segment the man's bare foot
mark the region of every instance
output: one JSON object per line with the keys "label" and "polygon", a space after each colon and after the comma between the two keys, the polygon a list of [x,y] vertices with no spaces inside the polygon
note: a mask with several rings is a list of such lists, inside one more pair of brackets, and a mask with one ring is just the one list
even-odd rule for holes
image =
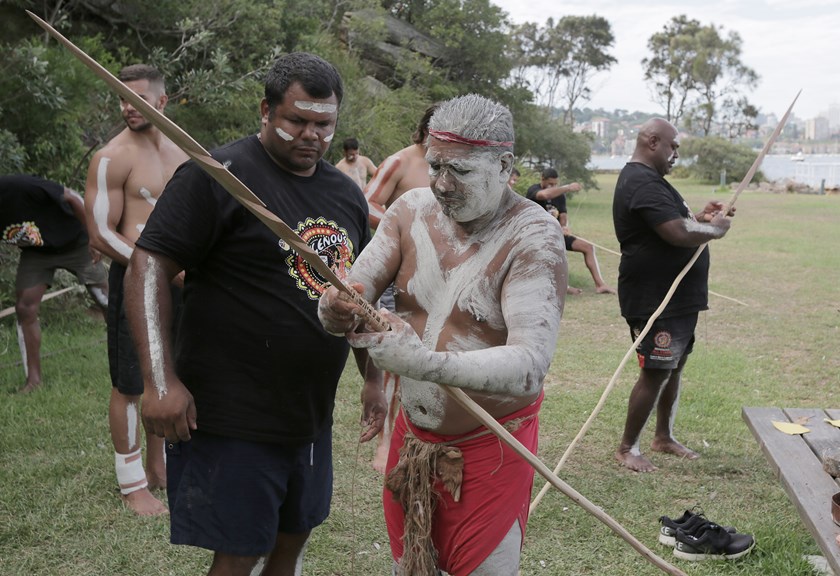
{"label": "man's bare foot", "polygon": [[155,516],[168,514],[169,512],[166,506],[150,492],[148,488],[144,488],[126,495],[121,495],[123,502],[134,512],[140,516]]}
{"label": "man's bare foot", "polygon": [[636,472],[652,472],[657,470],[656,466],[642,454],[634,454],[629,451],[624,451],[620,449],[615,454],[616,459],[625,467]]}
{"label": "man's bare foot", "polygon": [[667,453],[690,460],[695,460],[699,458],[699,454],[681,444],[675,440],[671,439],[667,440],[654,440],[651,445],[651,449],[654,451]]}
{"label": "man's bare foot", "polygon": [[607,285],[603,285],[599,286],[596,286],[596,290],[595,288],[596,293],[601,294],[616,294],[616,290],[611,287]]}
{"label": "man's bare foot", "polygon": [[389,450],[389,443],[381,442],[377,447],[372,463],[372,467],[379,473],[384,474],[386,469],[387,461]]}
{"label": "man's bare foot", "polygon": [[567,289],[567,294],[574,295],[578,295],[582,293],[583,291],[582,289],[570,286],[568,286]]}
{"label": "man's bare foot", "polygon": [[40,388],[42,382],[27,381],[25,385],[17,391],[18,394],[25,395],[29,394]]}

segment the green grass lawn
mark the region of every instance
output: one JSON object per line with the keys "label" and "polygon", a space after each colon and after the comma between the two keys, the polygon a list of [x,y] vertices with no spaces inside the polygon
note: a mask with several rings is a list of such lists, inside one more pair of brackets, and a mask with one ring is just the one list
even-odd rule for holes
{"label": "green grass lawn", "polygon": [[[840,316],[840,196],[772,195],[746,191],[737,202],[738,212],[728,236],[712,244],[711,290],[742,302],[710,296],[710,311],[701,314],[694,353],[687,364],[676,430],[680,439],[703,455],[692,463],[656,454],[657,473],[639,475],[620,468],[612,457],[623,426],[628,393],[638,373],[631,359],[589,433],[572,454],[559,476],[621,523],[650,548],[671,561],[670,550],[657,545],[659,515],[679,516],[683,510],[699,504],[711,519],[754,534],[758,545],[750,556],[732,563],[692,563],[678,560],[674,563],[691,575],[811,575],[803,555],[820,553],[740,417],[741,406],[838,407]],[[84,297],[76,293],[44,303],[42,312],[45,388],[25,398],[12,393],[23,381],[13,318],[0,319],[0,574],[7,576],[52,575],[198,575],[209,568],[210,552],[169,545],[166,518],[135,518],[119,501],[107,424],[109,385],[103,323],[87,313]],[[580,254],[569,255],[571,283],[585,292],[568,298],[557,350],[548,378],[541,420],[540,456],[552,469],[595,405],[631,343],[615,296],[596,295]],[[342,380],[336,415],[335,446],[335,489],[332,516],[312,537],[304,569],[306,575],[389,575],[390,557],[380,504],[381,478],[369,465],[374,446],[357,444],[360,381],[351,362]],[[660,573],[608,529],[555,490],[550,491],[530,519],[523,555],[521,575],[643,575]],[[607,248],[617,249],[610,214],[615,175],[599,175],[600,189],[580,193],[568,202],[572,232]],[[707,199],[729,200],[731,191],[715,193],[711,186],[676,180],[675,184],[696,211]],[[618,256],[597,251],[606,282],[616,285]],[[651,437],[646,429],[643,448]]]}

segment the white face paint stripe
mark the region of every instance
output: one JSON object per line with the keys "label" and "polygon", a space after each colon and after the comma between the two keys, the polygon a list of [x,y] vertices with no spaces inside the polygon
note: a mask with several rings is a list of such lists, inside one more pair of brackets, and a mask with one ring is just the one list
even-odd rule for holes
{"label": "white face paint stripe", "polygon": [[295,138],[294,137],[278,127],[279,128],[275,128],[276,133],[283,139],[286,141],[291,141]]}
{"label": "white face paint stripe", "polygon": [[129,402],[126,407],[127,431],[127,435],[129,450],[134,450],[137,446],[138,415],[137,408],[137,404],[133,402]]}
{"label": "white face paint stripe", "polygon": [[335,134],[333,133],[323,138],[324,142],[331,142],[333,139]]}
{"label": "white face paint stripe", "polygon": [[158,393],[159,398],[163,398],[167,391],[164,367],[163,349],[159,310],[157,304],[158,287],[156,279],[159,268],[156,259],[149,259],[147,268],[144,278],[144,315],[146,319],[147,335],[149,346],[149,353],[152,366],[152,375],[153,383]]}
{"label": "white face paint stripe", "polygon": [[117,236],[108,226],[108,217],[110,209],[110,204],[108,195],[107,176],[107,168],[110,158],[101,157],[97,172],[97,193],[94,205],[93,214],[95,223],[100,234],[107,244],[111,246],[115,251],[127,259],[131,259],[132,249],[120,239]]}
{"label": "white face paint stripe", "polygon": [[294,105],[300,109],[320,113],[335,113],[337,110],[337,105],[330,103],[323,103],[307,101],[295,101]]}

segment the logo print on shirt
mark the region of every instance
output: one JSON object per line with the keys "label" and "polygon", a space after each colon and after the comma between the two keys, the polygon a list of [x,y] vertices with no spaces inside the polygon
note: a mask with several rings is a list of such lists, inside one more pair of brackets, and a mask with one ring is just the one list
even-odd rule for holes
{"label": "logo print on shirt", "polygon": [[32,221],[28,221],[17,224],[10,224],[4,230],[1,238],[4,243],[15,245],[22,247],[42,247],[44,243],[39,227]]}
{"label": "logo print on shirt", "polygon": [[[322,217],[315,219],[307,218],[305,222],[299,223],[296,231],[302,239],[335,273],[340,279],[345,280],[354,260],[352,243],[346,231],[333,221],[329,221]],[[302,258],[293,250],[286,259],[289,269],[289,274],[295,279],[298,288],[305,291],[310,299],[317,300],[324,291],[327,281]]]}

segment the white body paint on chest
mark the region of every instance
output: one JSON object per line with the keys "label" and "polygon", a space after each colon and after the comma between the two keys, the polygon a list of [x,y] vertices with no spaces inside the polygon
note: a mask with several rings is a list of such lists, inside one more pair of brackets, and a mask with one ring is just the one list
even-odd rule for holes
{"label": "white body paint on chest", "polygon": [[160,399],[167,394],[167,388],[164,367],[164,358],[159,309],[157,304],[158,298],[158,286],[156,280],[159,269],[157,261],[152,258],[148,260],[148,266],[144,278],[144,316],[146,320],[148,347],[152,368],[152,380]]}
{"label": "white body paint on chest", "polygon": [[97,168],[97,193],[93,210],[94,221],[99,232],[103,239],[118,253],[127,259],[131,259],[132,249],[115,234],[108,226],[108,218],[110,210],[110,204],[108,195],[107,174],[107,167],[111,158],[102,157]]}
{"label": "white body paint on chest", "polygon": [[140,194],[150,205],[155,206],[158,198],[154,198],[152,194],[149,190],[142,186],[139,191]]}

